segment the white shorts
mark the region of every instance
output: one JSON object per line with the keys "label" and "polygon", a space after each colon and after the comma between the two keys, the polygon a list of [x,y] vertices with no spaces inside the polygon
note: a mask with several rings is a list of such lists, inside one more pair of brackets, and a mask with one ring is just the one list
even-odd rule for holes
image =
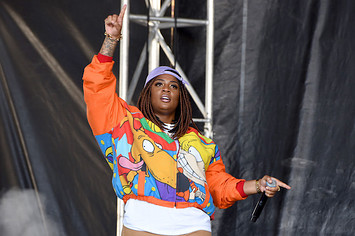
{"label": "white shorts", "polygon": [[202,230],[211,232],[211,224],[210,217],[203,211],[194,207],[182,208],[169,208],[134,199],[129,199],[125,205],[123,221],[123,225],[128,228],[133,230],[150,232],[154,234],[169,235],[178,235],[190,233],[195,231]]}

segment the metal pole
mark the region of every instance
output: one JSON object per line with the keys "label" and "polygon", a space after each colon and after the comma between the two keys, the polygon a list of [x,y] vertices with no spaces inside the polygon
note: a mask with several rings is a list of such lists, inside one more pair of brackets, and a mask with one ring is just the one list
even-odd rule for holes
{"label": "metal pole", "polygon": [[[160,65],[160,59],[159,61],[160,55],[160,48],[157,36],[155,35],[149,44],[149,58],[148,73]],[[160,11],[161,5],[161,0],[152,0],[151,3],[152,11],[155,15],[153,16],[157,16],[156,14]],[[151,26],[150,21],[149,23],[149,32],[152,33],[152,27],[158,27],[156,23],[154,23],[154,26]]]}
{"label": "metal pole", "polygon": [[[178,27],[184,26],[185,27],[204,26],[208,24],[208,20],[201,20],[182,18],[178,18],[177,21]],[[161,29],[161,25],[165,23],[170,23],[169,27],[173,27],[175,26],[174,21],[175,23],[175,19],[170,17],[160,17],[150,16],[150,21],[154,22],[159,22],[159,24],[158,28]],[[147,17],[147,16],[132,14],[130,16],[130,20],[134,21],[143,25],[146,25]],[[168,26],[164,27],[164,28],[168,27]]]}
{"label": "metal pole", "polygon": [[[125,3],[127,7],[123,21],[122,29],[121,34],[122,32],[122,39],[120,40],[120,44],[119,67],[119,88],[118,95],[124,100],[128,99],[127,98],[128,77],[129,57],[129,23],[130,7],[129,0],[121,0],[121,10]],[[121,199],[117,198],[117,224],[116,235],[121,236],[123,225],[123,220],[124,204]]]}
{"label": "metal pole", "polygon": [[122,39],[120,40],[120,44],[119,71],[119,95],[122,99],[126,100],[127,95],[128,81],[128,71],[129,49],[129,19],[130,11],[129,0],[122,0],[121,2],[122,4],[121,9],[124,4],[127,4],[127,7],[124,19],[123,20],[123,24],[121,34],[122,32]]}
{"label": "metal pole", "polygon": [[127,99],[126,102],[130,104],[132,103],[132,98],[133,96],[139,80],[139,76],[140,76],[144,66],[144,64],[146,60],[146,50],[147,44],[146,42],[141,52],[140,57],[137,64],[135,71],[131,80],[127,95]]}
{"label": "metal pole", "polygon": [[208,138],[213,138],[213,132],[212,128],[213,114],[212,105],[213,99],[213,65],[214,43],[214,0],[208,0],[207,5],[207,17],[208,23],[206,31],[206,75],[206,85],[205,90],[206,88],[205,99],[205,105],[207,116],[208,122],[205,123],[204,133]]}

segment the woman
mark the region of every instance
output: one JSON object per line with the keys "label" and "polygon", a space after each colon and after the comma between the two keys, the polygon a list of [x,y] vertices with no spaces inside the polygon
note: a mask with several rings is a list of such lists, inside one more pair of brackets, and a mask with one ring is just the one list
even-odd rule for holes
{"label": "woman", "polygon": [[[119,16],[113,15],[108,16],[105,20],[106,37],[99,53],[85,69],[83,78],[84,82],[84,93],[89,124],[108,163],[113,171],[112,183],[117,196],[125,201],[125,211],[123,223],[123,235],[211,235],[211,224],[209,220],[213,219],[215,207],[226,208],[233,205],[235,201],[245,199],[250,195],[263,192],[269,197],[273,197],[280,187],[291,189],[288,185],[275,178],[266,175],[258,180],[249,180],[237,179],[226,173],[218,147],[213,141],[199,133],[197,129],[190,127],[193,122],[190,101],[185,86],[186,82],[175,69],[168,67],[159,67],[149,73],[144,87],[140,95],[137,106],[130,106],[115,93],[116,87],[116,79],[112,72],[113,61],[112,57],[120,37],[122,22],[126,7],[124,6]],[[278,183],[276,187],[267,187],[265,183],[274,181]]]}

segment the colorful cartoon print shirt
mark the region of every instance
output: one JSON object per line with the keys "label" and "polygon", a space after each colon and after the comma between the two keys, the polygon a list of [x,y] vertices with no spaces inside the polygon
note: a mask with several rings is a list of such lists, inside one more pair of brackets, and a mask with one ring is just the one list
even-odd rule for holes
{"label": "colorful cartoon print shirt", "polygon": [[88,121],[107,162],[113,171],[112,184],[117,196],[126,202],[130,198],[141,200],[162,206],[182,208],[187,207],[197,207],[212,216],[216,206],[220,208],[226,208],[232,205],[235,201],[244,199],[236,189],[236,184],[243,180],[237,179],[226,173],[218,147],[213,141],[200,134],[197,130],[190,128],[186,134],[178,140],[173,140],[156,125],[144,117],[137,107],[129,105],[116,95],[116,79],[112,72],[113,62],[100,63],[96,55],[92,61],[85,69],[83,78],[84,82],[84,96],[87,107]]}

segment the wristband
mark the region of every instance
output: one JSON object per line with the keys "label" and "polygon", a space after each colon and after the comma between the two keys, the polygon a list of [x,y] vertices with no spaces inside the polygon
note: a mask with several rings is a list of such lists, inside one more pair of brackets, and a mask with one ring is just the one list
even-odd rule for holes
{"label": "wristband", "polygon": [[244,198],[249,197],[247,196],[249,195],[245,194],[243,187],[244,189],[244,186],[245,180],[238,182],[236,186],[237,191],[238,191],[242,198]]}
{"label": "wristband", "polygon": [[259,179],[257,179],[255,183],[257,193],[261,193],[259,181]]}
{"label": "wristband", "polygon": [[114,37],[106,32],[103,34],[108,37],[108,38],[117,42],[122,38],[122,34],[119,34],[121,35],[117,38]]}
{"label": "wristband", "polygon": [[114,57],[107,56],[100,53],[98,53],[97,57],[100,62],[100,63],[111,62],[112,62],[113,58]]}

